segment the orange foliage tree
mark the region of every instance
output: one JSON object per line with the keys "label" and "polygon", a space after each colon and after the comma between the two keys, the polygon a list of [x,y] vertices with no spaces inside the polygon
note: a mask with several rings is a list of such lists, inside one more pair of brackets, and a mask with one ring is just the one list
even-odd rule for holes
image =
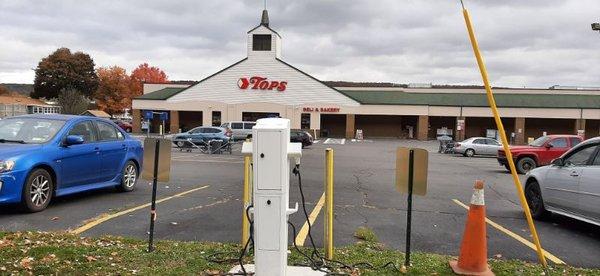
{"label": "orange foliage tree", "polygon": [[96,103],[98,108],[112,115],[115,114],[122,113],[125,108],[130,108],[132,96],[131,89],[131,79],[127,74],[125,69],[117,66],[110,67],[102,67],[97,69],[97,73],[99,80],[99,84],[95,94]]}
{"label": "orange foliage tree", "polygon": [[143,94],[143,83],[169,83],[168,78],[164,71],[157,67],[151,66],[150,67],[147,63],[143,63],[133,70],[130,77],[131,81],[131,91],[133,97],[139,96]]}

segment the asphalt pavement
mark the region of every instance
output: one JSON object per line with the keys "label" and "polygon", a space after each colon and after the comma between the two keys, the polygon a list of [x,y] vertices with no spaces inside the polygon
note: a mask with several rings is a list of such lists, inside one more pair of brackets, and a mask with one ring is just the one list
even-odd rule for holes
{"label": "asphalt pavement", "polygon": [[[333,148],[335,165],[334,234],[335,245],[340,246],[357,242],[352,233],[360,226],[372,228],[384,245],[404,251],[406,224],[406,196],[397,192],[394,185],[395,172],[395,152],[398,145],[430,149],[428,189],[426,196],[413,196],[412,250],[457,255],[466,217],[466,211],[457,201],[468,205],[475,179],[485,180],[485,198],[488,218],[500,227],[488,226],[488,255],[493,258],[518,259],[536,262],[537,256],[535,251],[514,236],[532,240],[510,174],[492,158],[484,157],[465,158],[461,156],[438,154],[436,143],[402,140],[373,140],[369,141],[331,140],[322,140],[303,151],[301,169],[303,189],[307,200],[306,205],[309,213],[314,209],[323,192],[324,157],[325,147]],[[240,153],[212,155],[174,150],[170,183],[159,183],[158,199],[166,199],[159,203],[155,237],[159,239],[231,242],[240,242],[241,236],[243,169],[243,158]],[[44,213],[24,214],[14,206],[0,206],[0,230],[80,231],[87,236],[118,235],[146,239],[149,222],[149,207],[142,206],[150,201],[151,187],[148,181],[140,180],[135,191],[128,193],[120,193],[113,189],[108,189],[55,199]],[[556,215],[550,220],[536,223],[544,249],[569,265],[600,268],[600,227]],[[312,234],[318,247],[323,245],[323,210],[315,221]],[[291,176],[290,205],[301,202],[297,179]],[[289,217],[298,230],[307,221],[301,211]]]}

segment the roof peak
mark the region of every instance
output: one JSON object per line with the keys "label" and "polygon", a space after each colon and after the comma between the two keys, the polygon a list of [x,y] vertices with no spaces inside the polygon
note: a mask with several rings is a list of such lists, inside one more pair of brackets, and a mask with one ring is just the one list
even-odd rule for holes
{"label": "roof peak", "polygon": [[269,22],[268,11],[265,9],[262,11],[261,22],[260,24],[265,26],[268,27],[269,27]]}

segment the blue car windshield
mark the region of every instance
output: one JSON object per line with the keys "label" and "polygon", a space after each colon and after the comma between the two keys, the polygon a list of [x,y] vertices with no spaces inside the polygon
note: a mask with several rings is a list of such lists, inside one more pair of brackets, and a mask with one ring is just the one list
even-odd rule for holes
{"label": "blue car windshield", "polygon": [[65,121],[36,118],[23,118],[15,117],[2,120],[0,120],[0,143],[26,143],[39,144],[44,143],[52,139],[65,123]]}

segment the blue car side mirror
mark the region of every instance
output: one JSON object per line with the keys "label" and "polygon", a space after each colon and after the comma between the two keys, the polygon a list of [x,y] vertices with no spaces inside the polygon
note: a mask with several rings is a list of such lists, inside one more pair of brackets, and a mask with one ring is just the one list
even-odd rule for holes
{"label": "blue car side mirror", "polygon": [[65,145],[68,146],[82,144],[84,143],[84,139],[82,136],[76,135],[68,135],[65,140]]}

